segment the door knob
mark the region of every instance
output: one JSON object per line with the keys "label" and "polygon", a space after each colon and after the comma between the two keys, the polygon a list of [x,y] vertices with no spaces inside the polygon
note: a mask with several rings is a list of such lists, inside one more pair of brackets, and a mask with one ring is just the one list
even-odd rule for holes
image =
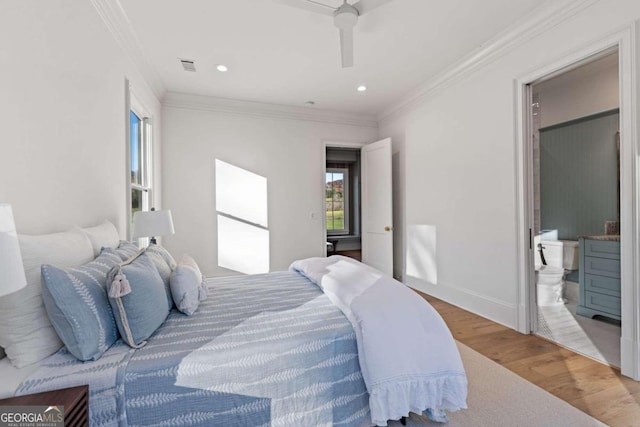
{"label": "door knob", "polygon": [[391,231],[391,227],[389,226],[385,226],[384,230],[387,232]]}

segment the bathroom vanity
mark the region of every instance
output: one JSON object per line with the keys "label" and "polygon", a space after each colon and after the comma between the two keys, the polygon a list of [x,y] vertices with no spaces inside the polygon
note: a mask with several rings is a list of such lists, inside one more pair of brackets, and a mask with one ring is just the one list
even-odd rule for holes
{"label": "bathroom vanity", "polygon": [[599,236],[584,236],[579,238],[579,279],[580,283],[579,296],[579,304],[576,308],[577,314],[591,318],[598,315],[621,320],[621,297],[620,242],[620,235],[601,235]]}

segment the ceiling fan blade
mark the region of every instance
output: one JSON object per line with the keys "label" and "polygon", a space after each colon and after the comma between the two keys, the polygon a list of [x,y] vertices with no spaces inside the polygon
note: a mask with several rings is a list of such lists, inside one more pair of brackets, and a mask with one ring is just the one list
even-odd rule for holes
{"label": "ceiling fan blade", "polygon": [[333,17],[334,13],[336,9],[331,6],[325,4],[318,1],[310,0],[274,0],[275,2],[289,6],[297,8],[306,10],[312,12],[321,14]]}
{"label": "ceiling fan blade", "polygon": [[345,68],[352,67],[353,65],[354,48],[353,43],[353,32],[352,28],[347,30],[340,30],[340,34],[341,54],[342,67]]}
{"label": "ceiling fan blade", "polygon": [[361,0],[351,5],[357,9],[360,15],[365,14],[376,8],[385,4],[392,0]]}

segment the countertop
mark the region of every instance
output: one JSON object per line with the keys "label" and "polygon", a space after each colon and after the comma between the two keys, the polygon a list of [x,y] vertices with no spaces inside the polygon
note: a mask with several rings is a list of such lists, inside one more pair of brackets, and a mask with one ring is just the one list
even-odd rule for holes
{"label": "countertop", "polygon": [[587,239],[596,240],[609,241],[620,241],[620,235],[588,235],[586,236],[578,236]]}

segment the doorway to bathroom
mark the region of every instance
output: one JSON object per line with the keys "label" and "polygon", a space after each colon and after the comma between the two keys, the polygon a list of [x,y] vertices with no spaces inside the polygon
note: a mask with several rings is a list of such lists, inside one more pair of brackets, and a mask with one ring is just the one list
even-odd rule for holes
{"label": "doorway to bathroom", "polygon": [[620,93],[618,48],[613,48],[571,67],[531,83],[531,132],[533,154],[531,159],[533,212],[532,242],[534,279],[530,283],[533,306],[532,332],[563,346],[612,366],[621,367],[621,288],[620,235],[624,230],[620,228]]}

